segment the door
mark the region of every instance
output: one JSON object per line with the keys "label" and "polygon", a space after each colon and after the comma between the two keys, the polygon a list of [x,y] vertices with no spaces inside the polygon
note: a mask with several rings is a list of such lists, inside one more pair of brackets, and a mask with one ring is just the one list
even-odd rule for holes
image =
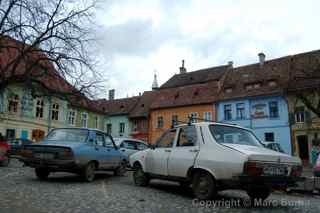
{"label": "door", "polygon": [[186,177],[188,169],[193,166],[196,158],[199,151],[199,144],[197,141],[197,134],[195,126],[191,125],[193,126],[185,126],[180,128],[179,131],[176,145],[174,147],[169,157],[168,164],[168,172],[169,176],[184,177]]}
{"label": "door", "polygon": [[16,132],[15,129],[7,129],[6,131],[6,135],[7,139],[14,139],[17,137],[15,136]]}
{"label": "door", "polygon": [[96,157],[97,155],[97,159],[99,162],[99,168],[102,169],[107,169],[109,166],[110,168],[110,161],[107,150],[105,146],[105,141],[104,134],[97,132],[96,133],[96,138],[94,146]]}
{"label": "door", "polygon": [[309,159],[309,151],[308,140],[308,136],[304,135],[300,135],[302,136],[297,136],[297,139],[299,151],[299,156],[302,160],[304,164],[307,163],[308,163]]}
{"label": "door", "polygon": [[167,131],[160,137],[160,138],[157,142],[155,147],[154,149],[150,149],[146,157],[146,168],[147,172],[159,175],[162,175],[167,176],[168,174],[168,159],[172,150],[173,145],[176,139],[176,129],[172,129]]}
{"label": "door", "polygon": [[24,139],[28,139],[28,131],[26,130],[21,130],[21,134],[20,138]]}
{"label": "door", "polygon": [[108,157],[108,164],[109,168],[115,168],[119,166],[121,161],[121,156],[120,158],[121,152],[120,154],[119,150],[114,143],[110,135],[105,135],[105,148],[107,153],[106,153]]}

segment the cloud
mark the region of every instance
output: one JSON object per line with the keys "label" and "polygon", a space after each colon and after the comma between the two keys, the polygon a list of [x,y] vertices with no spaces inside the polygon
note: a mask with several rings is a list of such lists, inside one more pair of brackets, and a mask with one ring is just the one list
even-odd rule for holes
{"label": "cloud", "polygon": [[320,48],[318,22],[320,15],[317,8],[320,8],[320,2],[315,0],[303,1],[281,1],[271,0],[267,2],[255,1],[235,1],[231,0],[221,1],[215,0],[189,1],[179,0],[175,1],[165,0],[113,1],[102,4],[97,16],[97,21],[100,26],[96,33],[99,40],[99,48],[108,64],[106,75],[109,79],[107,87],[116,88],[118,97],[135,94],[150,89],[152,83],[154,70],[157,70],[159,82],[163,83],[178,71],[182,59],[186,59],[186,64],[189,71],[197,69],[225,64],[232,59],[235,65],[240,65],[258,62],[257,54],[262,51],[267,55],[267,59]]}

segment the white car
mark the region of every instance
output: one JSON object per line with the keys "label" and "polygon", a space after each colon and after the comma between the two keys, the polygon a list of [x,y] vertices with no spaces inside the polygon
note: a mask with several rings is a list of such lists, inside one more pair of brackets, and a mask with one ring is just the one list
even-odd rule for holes
{"label": "white car", "polygon": [[129,158],[129,156],[139,151],[144,150],[148,148],[148,143],[147,145],[144,141],[130,138],[114,138],[114,141],[116,145],[125,157],[126,156],[128,160]]}
{"label": "white car", "polygon": [[130,156],[130,163],[134,170],[133,176],[135,184],[139,186],[145,186],[149,184],[150,179],[165,179],[179,182],[182,186],[191,186],[195,196],[199,199],[209,199],[214,197],[219,190],[234,189],[244,189],[252,199],[266,199],[270,194],[272,189],[276,187],[286,188],[286,187],[294,184],[301,179],[302,166],[300,158],[289,156],[289,155],[273,151],[264,147],[258,140],[251,130],[239,127],[239,126],[208,122],[203,122],[186,125],[181,125],[167,131],[162,134],[153,147],[134,154]]}

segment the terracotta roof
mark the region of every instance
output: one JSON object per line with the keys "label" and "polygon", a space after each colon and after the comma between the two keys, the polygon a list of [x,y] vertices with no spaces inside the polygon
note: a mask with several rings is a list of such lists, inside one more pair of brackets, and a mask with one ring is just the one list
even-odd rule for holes
{"label": "terracotta roof", "polygon": [[223,65],[225,66],[220,66],[208,68],[190,72],[185,73],[181,74],[176,74],[160,87],[161,89],[166,88],[170,88],[189,85],[203,83],[205,83],[209,81],[218,81],[221,77],[226,71],[228,69],[229,65]]}
{"label": "terracotta roof", "polygon": [[139,96],[136,96],[134,97],[119,99],[110,100],[102,99],[94,101],[94,102],[98,104],[101,109],[103,108],[105,111],[109,116],[122,115],[126,115],[130,113],[134,108],[138,102],[140,98]]}
{"label": "terracotta roof", "polygon": [[234,68],[228,70],[224,77],[218,99],[221,100],[231,99],[245,97],[267,95],[271,95],[278,94],[282,93],[287,84],[289,77],[289,68],[291,56],[281,58],[270,60],[265,61],[262,66],[258,63]]}
{"label": "terracotta roof", "polygon": [[293,91],[314,88],[319,88],[320,86],[320,50],[315,50],[317,51],[314,51],[293,55],[291,59],[290,74],[290,80],[288,85],[288,89],[289,91]]}
{"label": "terracotta roof", "polygon": [[130,118],[139,118],[143,117],[146,118],[148,117],[151,105],[153,102],[157,97],[158,91],[147,91],[143,93],[138,102],[129,115]]}
{"label": "terracotta roof", "polygon": [[[34,82],[38,82],[41,86],[50,91],[54,94],[58,95],[69,94],[65,97],[67,97],[71,105],[91,110],[96,112],[103,113],[96,104],[82,94],[74,87],[65,80],[58,72],[55,68],[53,64],[49,61],[47,56],[39,49],[35,49],[27,52],[23,59],[19,61],[16,68],[12,70],[13,66],[9,64],[17,60],[24,48],[28,48],[29,46],[11,38],[6,36],[4,36],[0,38],[0,81],[19,82],[23,83],[30,79]],[[30,69],[30,65],[36,62],[39,59],[38,65]],[[10,65],[8,69],[4,69],[8,65]]]}
{"label": "terracotta roof", "polygon": [[209,83],[189,85],[173,88],[168,88],[159,90],[157,94],[157,98],[153,102],[151,105],[151,109],[166,108],[184,106],[196,105],[201,104],[209,104],[214,102],[218,93],[218,82],[209,82]]}

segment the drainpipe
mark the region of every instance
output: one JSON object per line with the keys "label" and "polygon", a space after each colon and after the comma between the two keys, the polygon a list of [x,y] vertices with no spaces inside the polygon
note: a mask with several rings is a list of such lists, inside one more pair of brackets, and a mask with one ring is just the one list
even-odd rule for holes
{"label": "drainpipe", "polygon": [[52,98],[50,95],[48,99],[49,103],[49,107],[48,118],[48,133],[50,131],[52,122]]}
{"label": "drainpipe", "polygon": [[251,114],[252,110],[251,112],[252,108],[252,101],[253,100],[249,99],[249,117],[250,125],[250,129],[252,129],[252,116]]}

